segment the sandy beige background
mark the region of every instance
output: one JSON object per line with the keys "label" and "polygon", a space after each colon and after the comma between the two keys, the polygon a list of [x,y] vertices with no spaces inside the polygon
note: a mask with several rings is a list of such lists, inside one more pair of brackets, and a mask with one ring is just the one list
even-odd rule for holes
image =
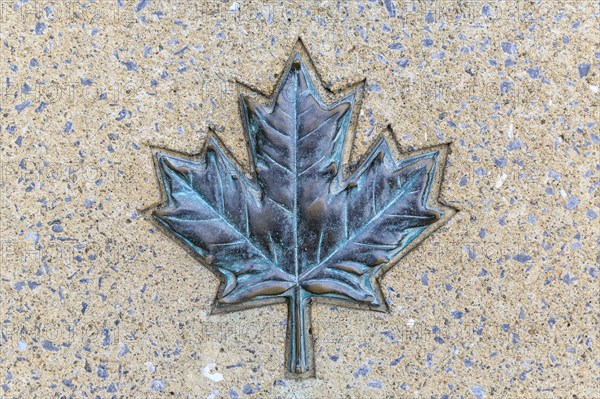
{"label": "sandy beige background", "polygon": [[[599,5],[592,1],[490,2],[478,1],[297,1],[276,2],[62,1],[2,1],[0,5],[1,139],[0,398],[90,397],[115,398],[175,397],[180,398],[600,398],[600,258]],[[441,199],[461,211],[386,275],[382,285],[392,312],[384,314],[318,305],[313,308],[317,378],[299,381],[287,379],[284,372],[286,308],[282,305],[217,316],[208,315],[219,281],[145,217],[142,210],[158,202],[160,193],[151,156],[153,146],[191,153],[200,151],[211,127],[241,163],[248,161],[237,104],[237,80],[267,94],[271,93],[299,36],[305,44],[325,85],[334,92],[366,78],[365,93],[351,159],[355,163],[389,123],[403,151],[452,142]]]}

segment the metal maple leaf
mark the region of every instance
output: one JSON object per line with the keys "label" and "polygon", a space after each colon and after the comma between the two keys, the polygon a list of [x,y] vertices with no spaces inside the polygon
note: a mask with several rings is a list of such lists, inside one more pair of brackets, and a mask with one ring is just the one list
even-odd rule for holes
{"label": "metal maple leaf", "polygon": [[152,213],[159,222],[184,243],[220,276],[224,282],[218,293],[216,308],[237,304],[259,305],[269,298],[286,299],[289,304],[288,361],[290,372],[300,374],[309,371],[312,361],[309,306],[311,298],[323,297],[341,300],[342,304],[361,303],[376,309],[386,308],[376,278],[387,264],[428,227],[439,219],[443,212],[427,208],[427,200],[436,173],[439,151],[421,154],[395,162],[385,139],[381,140],[359,168],[348,178],[342,177],[342,149],[349,126],[355,93],[330,106],[321,100],[311,81],[301,57],[298,53],[289,65],[271,106],[264,106],[241,94],[241,109],[250,144],[256,175],[251,179],[246,178],[227,157],[215,139],[211,139],[200,161],[196,162],[158,153],[157,160],[168,204]]}

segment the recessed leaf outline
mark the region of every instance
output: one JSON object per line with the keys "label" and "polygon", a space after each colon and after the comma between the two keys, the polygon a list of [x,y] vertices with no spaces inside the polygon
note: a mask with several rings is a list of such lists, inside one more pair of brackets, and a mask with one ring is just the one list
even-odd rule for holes
{"label": "recessed leaf outline", "polygon": [[438,170],[440,151],[427,152],[395,161],[386,139],[382,138],[354,173],[345,179],[342,172],[343,151],[355,102],[355,92],[329,106],[323,102],[311,80],[301,55],[297,52],[287,67],[272,104],[264,106],[250,96],[240,95],[241,112],[249,143],[255,175],[249,179],[231,161],[215,138],[210,138],[206,149],[197,161],[190,160],[158,152],[156,159],[166,199],[165,204],[152,212],[155,220],[196,254],[221,277],[223,284],[217,295],[217,306],[225,307],[238,304],[259,305],[272,298],[287,300],[289,308],[288,339],[288,368],[291,373],[304,374],[311,371],[310,302],[312,298],[329,298],[343,304],[362,304],[377,310],[385,306],[376,280],[382,270],[430,226],[441,219],[443,211],[428,207],[428,197]]}

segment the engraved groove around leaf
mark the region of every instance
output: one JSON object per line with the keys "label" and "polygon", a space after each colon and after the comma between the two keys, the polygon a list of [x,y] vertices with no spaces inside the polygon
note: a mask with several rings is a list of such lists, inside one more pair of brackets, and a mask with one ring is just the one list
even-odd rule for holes
{"label": "engraved groove around leaf", "polygon": [[428,196],[435,178],[439,155],[436,151],[395,161],[384,138],[360,166],[347,180],[342,177],[342,154],[354,106],[355,92],[332,105],[326,105],[320,98],[299,55],[295,55],[287,70],[271,105],[263,105],[248,96],[241,95],[241,111],[250,146],[255,175],[252,179],[246,178],[227,157],[214,138],[198,162],[158,153],[157,161],[166,197],[166,204],[154,212],[155,219],[199,256],[223,278],[224,283],[217,301],[222,306],[284,296],[290,305],[290,371],[298,373],[306,372],[310,367],[308,321],[304,312],[310,297],[327,297],[377,306],[381,304],[374,278],[381,268],[403,250],[430,225],[440,219],[441,212],[427,207]]}

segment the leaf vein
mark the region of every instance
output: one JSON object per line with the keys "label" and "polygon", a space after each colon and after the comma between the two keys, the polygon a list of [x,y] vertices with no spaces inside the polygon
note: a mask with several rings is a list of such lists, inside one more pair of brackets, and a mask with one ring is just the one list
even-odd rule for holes
{"label": "leaf vein", "polygon": [[[382,214],[390,207],[401,197],[405,195],[405,190],[401,190],[387,205],[366,224],[356,232],[347,240],[343,244],[339,246],[322,261],[318,265],[311,269],[305,272],[300,276],[298,278],[299,281],[303,281],[309,274],[314,274],[318,271],[323,268],[327,261],[332,258],[343,248],[351,242],[365,229],[370,225],[374,223],[379,222]],[[405,183],[405,188],[417,180],[417,172]]]}

